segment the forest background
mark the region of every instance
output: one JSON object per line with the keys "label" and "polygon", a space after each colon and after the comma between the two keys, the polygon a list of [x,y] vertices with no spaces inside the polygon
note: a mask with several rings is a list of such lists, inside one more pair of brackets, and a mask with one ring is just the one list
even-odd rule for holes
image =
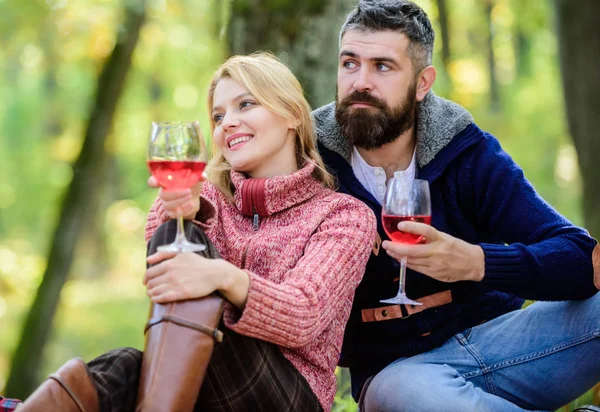
{"label": "forest background", "polygon": [[[144,218],[157,192],[145,186],[148,175],[145,158],[150,121],[198,119],[209,137],[205,99],[211,74],[228,55],[270,49],[289,65],[300,79],[313,108],[334,100],[339,27],[354,0],[0,0],[0,269],[0,395],[24,398],[49,373],[73,356],[90,359],[109,349],[124,346],[143,347],[143,327],[149,306],[141,280],[144,270],[145,244],[143,238]],[[600,2],[593,0],[415,0],[429,14],[437,34],[434,57],[439,76],[433,89],[437,94],[456,101],[472,112],[479,126],[497,136],[541,195],[570,220],[600,237],[600,188],[595,161],[600,158],[600,139],[596,138],[600,119]],[[334,411],[355,411],[346,371],[339,369],[339,386]],[[600,404],[599,386],[560,410],[567,411],[583,403]]]}

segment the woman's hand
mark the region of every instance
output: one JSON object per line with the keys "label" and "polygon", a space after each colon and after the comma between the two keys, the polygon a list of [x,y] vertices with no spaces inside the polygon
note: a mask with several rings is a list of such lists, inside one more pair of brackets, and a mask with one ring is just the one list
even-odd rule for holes
{"label": "woman's hand", "polygon": [[465,280],[479,281],[483,279],[485,271],[485,258],[482,248],[477,245],[473,245],[445,233],[441,232],[426,224],[415,222],[403,222],[398,225],[399,229],[405,232],[421,235],[425,237],[425,244],[411,245],[384,241],[382,245],[389,255],[398,260],[405,256],[407,257],[407,267],[421,273],[443,282],[453,282]]}
{"label": "woman's hand", "polygon": [[172,190],[166,190],[160,187],[156,179],[152,175],[148,179],[148,186],[155,188],[160,188],[158,196],[162,201],[163,208],[170,218],[175,218],[182,216],[187,220],[191,220],[195,218],[196,214],[200,208],[200,194],[203,182],[202,180],[191,188]]}
{"label": "woman's hand", "polygon": [[228,262],[222,259],[209,259],[190,252],[176,254],[172,252],[158,252],[147,257],[147,262],[152,266],[146,270],[143,282],[147,290],[147,294],[154,303],[167,303],[182,300],[204,297],[216,291],[221,292],[227,300],[240,309],[243,309],[247,298],[249,286],[249,278],[247,273]]}
{"label": "woman's hand", "polygon": [[147,258],[147,262],[152,266],[146,270],[143,282],[146,287],[148,295],[153,302],[162,303],[202,297],[209,295],[220,287],[220,272],[219,265],[222,261],[215,259],[208,259],[190,252],[177,254],[173,252],[157,252]]}

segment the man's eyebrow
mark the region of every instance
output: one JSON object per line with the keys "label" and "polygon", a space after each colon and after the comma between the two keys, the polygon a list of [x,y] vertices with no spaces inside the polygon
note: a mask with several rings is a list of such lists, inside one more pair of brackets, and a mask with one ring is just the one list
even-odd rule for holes
{"label": "man's eyebrow", "polygon": [[340,53],[340,57],[342,57],[346,56],[355,58],[360,57],[355,53],[349,51],[343,50]]}
{"label": "man's eyebrow", "polygon": [[[396,60],[390,57],[373,57],[368,59],[371,61],[374,62],[387,62],[397,64]],[[345,56],[355,58],[359,58],[359,55],[353,52],[349,51],[342,50],[340,53],[340,58]]]}
{"label": "man's eyebrow", "polygon": [[[245,92],[237,96],[232,100],[236,101],[239,100],[247,96],[251,96],[253,95],[249,92]],[[215,106],[212,108],[212,112],[222,109],[221,106]]]}

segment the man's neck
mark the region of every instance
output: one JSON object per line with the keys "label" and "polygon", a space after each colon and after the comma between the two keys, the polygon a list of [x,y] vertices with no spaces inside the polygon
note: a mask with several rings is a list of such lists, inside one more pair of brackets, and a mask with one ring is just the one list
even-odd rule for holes
{"label": "man's neck", "polygon": [[375,149],[367,149],[356,147],[357,150],[366,163],[373,167],[382,167],[385,171],[387,180],[391,178],[396,170],[406,170],[410,164],[414,153],[416,141],[416,135],[413,127],[392,142]]}

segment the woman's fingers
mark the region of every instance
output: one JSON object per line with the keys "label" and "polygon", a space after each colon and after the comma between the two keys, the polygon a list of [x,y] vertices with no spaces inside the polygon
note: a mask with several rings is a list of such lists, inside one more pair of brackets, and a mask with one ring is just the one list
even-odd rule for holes
{"label": "woman's fingers", "polygon": [[182,215],[186,215],[190,213],[195,207],[190,196],[185,198],[179,199],[167,202],[163,201],[163,208],[171,218],[174,218]]}
{"label": "woman's fingers", "polygon": [[148,179],[147,182],[148,186],[154,188],[158,188],[161,186],[157,183],[159,182],[151,175]]}
{"label": "woman's fingers", "polygon": [[192,193],[190,189],[179,190],[169,191],[162,189],[159,190],[159,196],[163,202],[163,203],[168,202],[173,202],[185,200],[188,200],[192,198]]}
{"label": "woman's fingers", "polygon": [[179,295],[178,292],[171,288],[166,285],[159,285],[154,288],[147,290],[147,294],[151,301],[157,303],[166,303],[182,299]]}
{"label": "woman's fingers", "polygon": [[[147,263],[151,265],[154,265],[159,262],[169,259],[173,258],[179,254],[175,252],[167,252],[163,251],[161,252],[157,252],[147,257]],[[158,269],[151,268],[146,271],[156,270]]]}

